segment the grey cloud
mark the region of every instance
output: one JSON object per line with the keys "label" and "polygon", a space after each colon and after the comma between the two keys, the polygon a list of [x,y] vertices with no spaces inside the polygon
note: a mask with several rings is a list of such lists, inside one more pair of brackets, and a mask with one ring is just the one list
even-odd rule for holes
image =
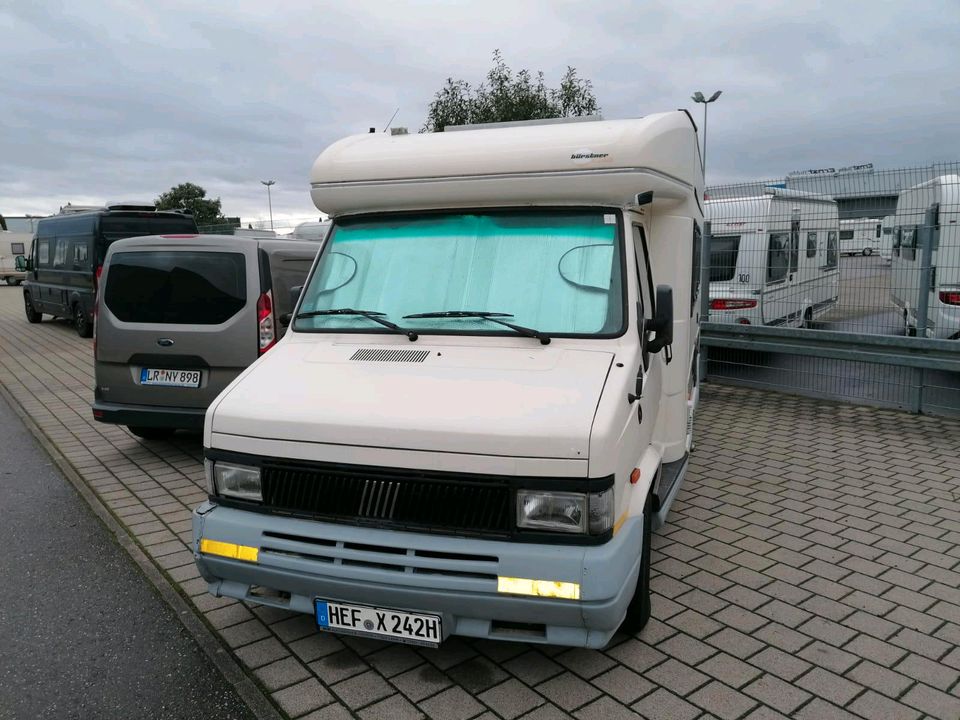
{"label": "grey cloud", "polygon": [[711,182],[774,177],[797,168],[867,162],[888,167],[957,159],[960,149],[955,120],[960,104],[960,6],[924,0],[901,6],[871,3],[593,2],[376,3],[290,2],[270,4],[253,1],[197,4],[167,0],[140,7],[111,2],[84,7],[39,0],[0,12],[0,64],[2,68],[0,213],[45,212],[78,198],[154,197],[179,181],[196,181],[223,199],[225,212],[253,219],[267,215],[262,178],[275,178],[274,207],[277,215],[315,216],[307,190],[310,164],[322,148],[343,135],[384,125],[397,106],[401,108],[395,124],[419,128],[431,95],[449,75],[479,81],[489,66],[491,50],[500,48],[511,66],[542,69],[554,83],[569,63],[592,81],[606,117],[625,117],[688,106],[699,124],[702,111],[688,99],[693,90],[725,90],[710,112],[708,163]]}

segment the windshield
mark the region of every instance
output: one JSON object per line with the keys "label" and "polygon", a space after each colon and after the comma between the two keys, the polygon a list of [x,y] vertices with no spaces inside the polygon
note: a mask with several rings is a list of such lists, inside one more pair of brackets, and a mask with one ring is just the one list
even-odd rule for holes
{"label": "windshield", "polygon": [[333,309],[355,308],[384,314],[383,318],[420,333],[517,334],[482,317],[407,317],[415,314],[455,311],[505,313],[511,323],[555,336],[615,336],[623,333],[623,307],[620,233],[615,212],[553,209],[533,212],[503,211],[463,214],[424,214],[338,221],[305,290],[294,329],[300,331],[389,332],[361,315],[337,314],[306,317],[309,313]]}

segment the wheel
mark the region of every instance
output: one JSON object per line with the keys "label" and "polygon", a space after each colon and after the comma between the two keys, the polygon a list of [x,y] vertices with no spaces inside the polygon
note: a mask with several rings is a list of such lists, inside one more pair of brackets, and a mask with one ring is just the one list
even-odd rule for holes
{"label": "wheel", "polygon": [[863,249],[862,253],[864,257],[869,257],[872,253],[872,248],[868,246]]}
{"label": "wheel", "polygon": [[40,323],[42,319],[42,313],[35,310],[28,295],[24,294],[24,302],[25,314],[28,322],[33,324]]}
{"label": "wheel", "polygon": [[90,338],[93,334],[93,327],[80,303],[76,303],[73,307],[73,316],[74,326],[78,335],[82,338]]}
{"label": "wheel", "polygon": [[159,440],[171,438],[176,431],[172,428],[152,427],[128,426],[129,431],[138,437],[149,440]]}
{"label": "wheel", "polygon": [[18,285],[20,281],[19,280],[13,277],[9,276],[5,278],[5,280],[7,285],[12,286]]}
{"label": "wheel", "polygon": [[652,528],[652,494],[647,497],[644,509],[643,520],[643,542],[641,552],[641,563],[635,593],[628,606],[625,617],[620,627],[620,631],[632,635],[640,632],[645,627],[651,615],[650,580],[650,563]]}

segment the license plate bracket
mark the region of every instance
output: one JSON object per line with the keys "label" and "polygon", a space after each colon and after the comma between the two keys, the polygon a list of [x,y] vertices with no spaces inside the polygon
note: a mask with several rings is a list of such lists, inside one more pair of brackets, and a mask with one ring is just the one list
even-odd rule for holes
{"label": "license plate bracket", "polygon": [[438,647],[442,639],[442,621],[440,616],[435,614],[411,612],[315,598],[314,602],[315,620],[319,629],[325,631],[391,641],[427,647]]}

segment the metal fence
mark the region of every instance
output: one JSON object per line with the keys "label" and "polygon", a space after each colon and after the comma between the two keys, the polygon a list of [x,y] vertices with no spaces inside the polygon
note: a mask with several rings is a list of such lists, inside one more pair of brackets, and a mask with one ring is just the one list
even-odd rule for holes
{"label": "metal fence", "polygon": [[703,293],[704,344],[708,349],[704,371],[708,379],[908,409],[917,412],[960,415],[960,162],[919,168],[878,172],[869,167],[843,171],[829,169],[796,174],[781,180],[708,188],[705,209],[707,221],[703,254],[704,278],[710,293]]}

